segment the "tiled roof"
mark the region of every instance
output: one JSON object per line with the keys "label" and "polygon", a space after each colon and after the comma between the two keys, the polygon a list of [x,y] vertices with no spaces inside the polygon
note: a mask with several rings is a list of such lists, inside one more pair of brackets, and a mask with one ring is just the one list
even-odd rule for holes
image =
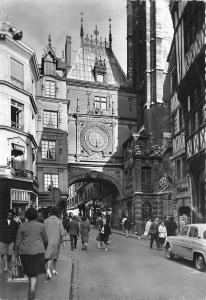
{"label": "tiled roof", "polygon": [[129,85],[128,81],[125,74],[117,60],[111,49],[106,46],[105,47],[105,43],[101,43],[96,44],[95,42],[91,43],[88,39],[87,42],[83,42],[77,54],[73,65],[71,69],[67,75],[67,79],[73,79],[87,81],[91,82],[95,82],[94,72],[93,72],[96,60],[97,59],[105,60],[106,68],[106,75],[107,81],[106,79],[107,84],[115,85],[119,86],[128,87]]}

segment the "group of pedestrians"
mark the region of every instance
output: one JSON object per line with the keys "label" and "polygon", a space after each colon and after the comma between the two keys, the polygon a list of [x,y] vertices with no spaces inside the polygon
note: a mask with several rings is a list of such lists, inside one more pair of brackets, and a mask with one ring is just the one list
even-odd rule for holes
{"label": "group of pedestrians", "polygon": [[[135,235],[136,233],[138,239],[140,239],[142,235],[147,238],[148,241],[150,237],[150,248],[152,249],[154,241],[156,242],[157,248],[158,249],[162,249],[164,246],[166,237],[169,236],[176,235],[177,231],[177,225],[175,221],[174,222],[174,217],[171,217],[167,219],[166,217],[161,217],[163,218],[155,218],[152,222],[152,218],[148,218],[144,223],[139,217],[136,223],[135,231]],[[129,220],[128,216],[124,216],[122,219],[122,226],[125,233],[125,235],[128,239],[129,235],[130,226],[131,222]],[[145,224],[145,227],[142,225]]]}
{"label": "group of pedestrians", "polygon": [[90,224],[89,220],[84,216],[83,216],[80,221],[79,218],[76,216],[72,216],[72,218],[68,220],[68,221],[65,227],[66,231],[68,232],[70,237],[71,251],[72,251],[77,248],[77,242],[79,235],[81,236],[82,250],[87,250],[88,241],[89,241]]}
{"label": "group of pedestrians", "polygon": [[84,216],[81,220],[81,222],[74,217],[68,220],[66,228],[63,225],[62,219],[58,207],[51,207],[48,216],[44,219],[42,214],[30,206],[25,213],[25,219],[23,223],[16,217],[13,210],[9,209],[5,218],[0,221],[0,251],[2,268],[4,273],[9,272],[9,276],[13,276],[12,256],[16,262],[18,260],[22,266],[24,275],[27,275],[29,282],[29,288],[28,299],[31,300],[35,298],[35,289],[37,281],[37,276],[40,274],[46,273],[47,279],[51,279],[52,275],[54,276],[58,275],[57,268],[57,262],[59,255],[61,244],[64,245],[64,237],[66,233],[66,229],[69,233],[72,252],[77,246],[77,239],[80,233],[82,244],[82,249],[86,251],[89,238],[90,225],[88,220]]}
{"label": "group of pedestrians", "polygon": [[168,235],[169,236],[173,236],[177,234],[177,225],[173,217],[170,217],[168,220],[165,216],[163,219],[155,218],[155,219],[152,223],[150,218],[147,226],[147,222],[146,225],[148,233],[148,237],[150,234],[150,248],[152,249],[154,241],[156,242],[157,248],[158,249],[162,249],[165,245],[165,241]]}
{"label": "group of pedestrians", "polygon": [[64,233],[64,228],[60,217],[58,208],[52,207],[48,218],[38,221],[38,211],[30,206],[25,213],[25,217],[26,221],[23,222],[15,217],[15,213],[12,209],[8,209],[7,216],[0,221],[0,248],[1,260],[4,274],[9,271],[11,276],[13,276],[12,261],[12,256],[14,255],[16,261],[20,261],[22,266],[24,275],[27,275],[29,282],[29,288],[28,299],[31,300],[35,298],[35,289],[38,275],[41,274],[46,273],[47,278],[50,279],[52,275],[58,275],[56,268],[57,261],[59,254],[61,241],[63,243]]}

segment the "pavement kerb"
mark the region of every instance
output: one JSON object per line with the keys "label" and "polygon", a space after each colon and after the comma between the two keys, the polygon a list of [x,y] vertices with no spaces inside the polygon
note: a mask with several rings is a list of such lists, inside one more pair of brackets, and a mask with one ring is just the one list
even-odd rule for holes
{"label": "pavement kerb", "polygon": [[[140,239],[138,239],[138,235],[137,235],[133,233],[129,233],[129,237],[127,238],[133,238],[139,240],[147,240],[147,238],[143,236],[140,237]],[[115,229],[112,228],[111,231],[112,233],[120,235],[125,236],[125,233],[123,231]]]}

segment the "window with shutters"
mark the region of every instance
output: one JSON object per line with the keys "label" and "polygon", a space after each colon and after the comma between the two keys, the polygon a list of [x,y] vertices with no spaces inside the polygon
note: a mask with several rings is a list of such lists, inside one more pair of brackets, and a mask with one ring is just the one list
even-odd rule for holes
{"label": "window with shutters", "polygon": [[57,129],[58,127],[58,113],[55,111],[46,111],[46,109],[43,113],[43,121],[44,127]]}
{"label": "window with shutters", "polygon": [[56,142],[54,141],[42,140],[41,145],[42,143],[42,158],[44,159],[55,160],[56,156]]}
{"label": "window with shutters", "polygon": [[55,81],[48,80],[47,79],[45,83],[46,87],[45,93],[47,97],[55,98],[56,94],[56,86]]}
{"label": "window with shutters", "polygon": [[23,64],[13,58],[11,58],[10,61],[10,77],[11,83],[18,87],[22,88],[24,87],[23,72]]}

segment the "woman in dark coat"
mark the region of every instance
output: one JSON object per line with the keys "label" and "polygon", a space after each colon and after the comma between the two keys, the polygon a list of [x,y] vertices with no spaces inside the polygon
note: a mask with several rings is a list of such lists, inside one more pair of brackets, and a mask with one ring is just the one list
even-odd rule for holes
{"label": "woman in dark coat", "polygon": [[36,221],[37,216],[37,212],[34,208],[30,208],[26,211],[25,216],[28,221],[19,225],[16,242],[16,251],[20,256],[23,268],[24,274],[28,275],[29,281],[29,300],[33,300],[35,297],[35,289],[37,280],[37,276],[40,274],[45,273],[45,263],[44,254],[48,241],[47,235],[43,224]]}
{"label": "woman in dark coat", "polygon": [[107,218],[102,218],[102,224],[100,230],[100,241],[103,241],[105,245],[105,251],[106,251],[110,250],[108,248],[108,244],[109,236],[111,235],[111,231],[110,226],[106,219]]}
{"label": "woman in dark coat", "polygon": [[88,222],[85,216],[84,217],[83,215],[82,220],[80,224],[80,232],[82,244],[82,250],[87,250],[87,246],[89,238],[90,227],[89,220]]}

